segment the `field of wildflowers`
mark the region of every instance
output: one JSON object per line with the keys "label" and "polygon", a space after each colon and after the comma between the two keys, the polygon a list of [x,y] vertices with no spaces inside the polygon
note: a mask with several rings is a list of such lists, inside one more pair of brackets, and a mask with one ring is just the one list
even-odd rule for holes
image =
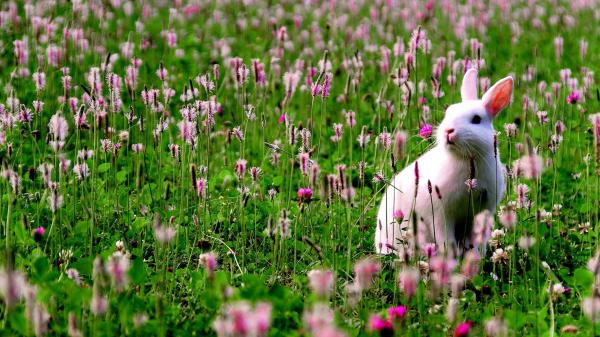
{"label": "field of wildflowers", "polygon": [[[142,0],[6,0],[0,4],[0,336],[189,336],[250,337],[275,336],[600,336],[600,227],[600,91],[597,83],[600,63],[600,2],[596,0],[505,1],[405,0]],[[461,80],[468,69],[477,68],[480,95],[501,78],[513,76],[512,103],[495,117],[494,153],[501,158],[506,191],[496,210],[474,215],[473,234],[486,249],[468,249],[462,254],[451,254],[432,243],[423,246],[409,259],[375,253],[376,210],[393,176],[436,144],[436,130],[448,106],[461,101]],[[443,198],[444,187],[419,178],[432,198]],[[477,179],[453,182],[465,189],[478,189]],[[412,215],[393,212],[399,223]],[[440,163],[420,161],[421,170]]]}

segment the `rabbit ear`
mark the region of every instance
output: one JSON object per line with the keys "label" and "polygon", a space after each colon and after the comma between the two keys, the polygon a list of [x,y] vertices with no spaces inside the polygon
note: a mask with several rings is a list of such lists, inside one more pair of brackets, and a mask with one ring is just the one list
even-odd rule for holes
{"label": "rabbit ear", "polygon": [[485,108],[489,115],[493,118],[502,110],[509,105],[511,100],[513,89],[513,78],[509,76],[497,82],[489,89],[486,92],[483,96],[482,101]]}
{"label": "rabbit ear", "polygon": [[464,75],[461,87],[461,93],[462,101],[473,100],[477,100],[477,69],[471,67]]}

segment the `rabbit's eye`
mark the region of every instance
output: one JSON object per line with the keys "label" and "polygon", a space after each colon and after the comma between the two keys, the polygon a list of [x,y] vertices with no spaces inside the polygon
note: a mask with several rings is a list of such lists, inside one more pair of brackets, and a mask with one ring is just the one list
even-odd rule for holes
{"label": "rabbit's eye", "polygon": [[475,115],[475,117],[474,115],[471,121],[472,124],[480,124],[482,119],[481,118],[479,115]]}

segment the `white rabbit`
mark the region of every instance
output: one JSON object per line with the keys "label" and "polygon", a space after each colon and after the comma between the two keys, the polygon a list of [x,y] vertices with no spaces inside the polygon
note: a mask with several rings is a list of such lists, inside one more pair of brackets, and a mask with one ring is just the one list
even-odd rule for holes
{"label": "white rabbit", "polygon": [[[437,250],[453,255],[460,254],[471,247],[470,241],[474,215],[486,209],[493,214],[504,193],[505,187],[502,166],[496,146],[495,131],[492,125],[492,120],[499,112],[510,104],[513,88],[513,79],[509,76],[495,83],[479,100],[477,94],[477,70],[469,69],[464,75],[461,90],[462,102],[449,106],[445,113],[445,117],[437,129],[436,146],[424,154],[394,177],[387,189],[378,211],[375,239],[376,251],[381,254],[397,253],[403,261],[412,257],[415,249],[434,242]],[[476,187],[468,186],[466,181],[473,182],[472,178],[476,179]],[[416,176],[418,167],[418,188],[415,194]],[[416,220],[416,243],[414,237],[414,220]],[[394,215],[399,216],[403,213],[403,218],[394,219]]]}

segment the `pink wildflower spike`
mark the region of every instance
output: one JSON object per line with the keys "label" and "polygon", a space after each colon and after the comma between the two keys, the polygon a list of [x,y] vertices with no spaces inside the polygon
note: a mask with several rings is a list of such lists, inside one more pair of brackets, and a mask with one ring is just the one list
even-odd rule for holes
{"label": "pink wildflower spike", "polygon": [[435,243],[427,243],[421,248],[424,255],[429,259],[430,259],[437,254],[437,249]]}
{"label": "pink wildflower spike", "polygon": [[541,157],[534,153],[529,155],[524,156],[514,162],[513,167],[513,172],[519,176],[521,176],[527,179],[537,179],[541,176],[543,168],[543,161]]}
{"label": "pink wildflower spike", "polygon": [[388,150],[390,147],[392,142],[390,133],[387,132],[384,127],[384,131],[379,135],[379,141],[385,150]]}
{"label": "pink wildflower spike", "polygon": [[301,173],[304,175],[308,175],[309,173],[309,168],[311,167],[310,162],[309,154],[306,152],[301,152],[298,156],[299,164]]}
{"label": "pink wildflower spike", "polygon": [[398,281],[400,285],[400,288],[404,295],[410,298],[415,295],[418,287],[419,277],[419,271],[414,268],[408,268],[401,271],[398,276]]}
{"label": "pink wildflower spike", "polygon": [[105,265],[107,273],[111,278],[112,284],[116,291],[120,291],[127,287],[128,281],[127,272],[130,266],[130,262],[127,256],[120,252],[115,252],[109,259]]}
{"label": "pink wildflower spike", "polygon": [[242,179],[244,177],[246,170],[247,161],[244,159],[239,159],[236,161],[235,168],[235,172],[238,179]]}
{"label": "pink wildflower spike", "polygon": [[316,269],[308,272],[309,286],[313,293],[319,297],[323,298],[329,296],[333,290],[334,280],[333,272],[330,270],[322,270]]}
{"label": "pink wildflower spike", "polygon": [[321,96],[324,98],[328,97],[330,93],[331,84],[332,78],[333,75],[329,72],[328,71],[325,75],[324,81],[321,90]]}
{"label": "pink wildflower spike", "polygon": [[463,260],[463,264],[461,270],[462,273],[465,277],[470,278],[474,277],[479,271],[479,263],[481,259],[479,253],[475,250],[469,250],[465,255]]}
{"label": "pink wildflower spike", "polygon": [[474,220],[472,234],[472,242],[476,247],[485,245],[490,237],[494,222],[493,215],[487,209],[475,215]]}
{"label": "pink wildflower spike", "polygon": [[439,256],[434,256],[431,260],[429,265],[431,272],[431,278],[438,286],[442,286],[447,285],[450,279],[450,276],[456,264],[456,261],[452,259]]}
{"label": "pink wildflower spike", "polygon": [[581,39],[579,44],[579,48],[580,54],[581,59],[584,59],[586,57],[588,49],[588,45],[589,45],[587,41],[583,39]]}
{"label": "pink wildflower spike", "polygon": [[355,283],[359,289],[364,290],[368,289],[372,286],[374,276],[380,272],[381,268],[380,263],[370,258],[364,258],[356,263],[354,267],[355,279]]}
{"label": "pink wildflower spike", "polygon": [[36,91],[40,91],[44,89],[46,84],[46,76],[44,72],[34,72],[32,76],[34,83],[35,83]]}
{"label": "pink wildflower spike", "polygon": [[355,126],[356,124],[356,115],[354,111],[348,111],[345,113],[346,121],[347,125],[351,128]]}
{"label": "pink wildflower spike", "polygon": [[334,123],[333,127],[334,133],[333,137],[332,135],[331,137],[331,141],[335,143],[339,142],[342,138],[343,127],[342,124],[338,123]]}
{"label": "pink wildflower spike", "polygon": [[206,193],[207,183],[206,179],[202,178],[201,178],[196,181],[196,187],[197,195],[200,199],[201,198],[205,197]]}
{"label": "pink wildflower spike", "polygon": [[247,302],[241,301],[225,305],[221,313],[213,323],[213,328],[218,336],[265,336],[269,329],[271,322],[271,314],[272,308],[270,304],[265,302],[257,303],[254,308]]}
{"label": "pink wildflower spike", "polygon": [[132,151],[135,153],[139,153],[143,151],[143,147],[144,148],[142,143],[135,143],[137,144],[132,144]]}

